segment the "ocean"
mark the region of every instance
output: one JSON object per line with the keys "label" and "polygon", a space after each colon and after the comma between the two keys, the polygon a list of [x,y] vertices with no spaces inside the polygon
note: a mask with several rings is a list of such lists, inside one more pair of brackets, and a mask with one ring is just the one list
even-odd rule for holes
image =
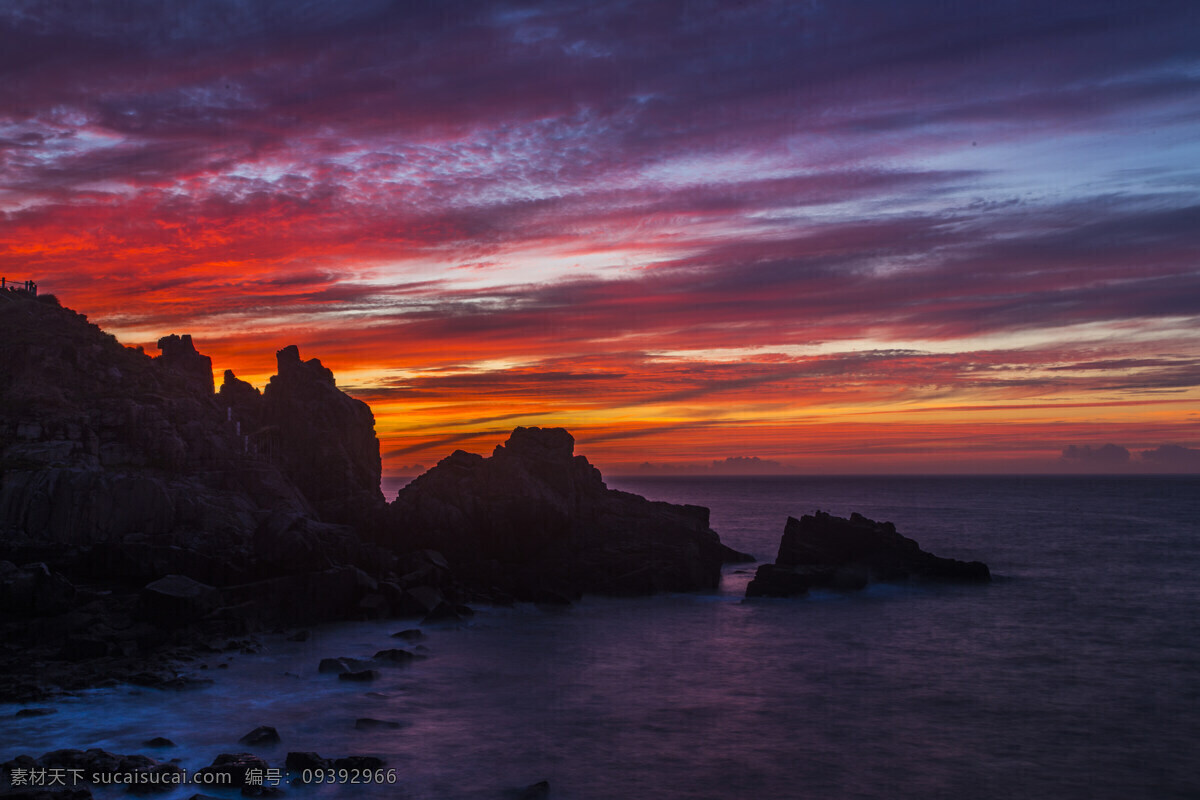
{"label": "ocean", "polygon": [[[657,499],[707,505],[723,542],[772,561],[787,517],[822,510],[888,520],[935,555],[987,562],[995,580],[986,586],[875,586],[856,594],[820,593],[799,599],[742,601],[754,565],[730,565],[719,592],[636,599],[587,598],[569,609],[482,608],[468,625],[426,629],[429,658],[362,686],[317,673],[320,658],[370,655],[398,643],[389,635],[407,625],[392,621],[316,627],[307,643],[266,635],[259,655],[215,655],[196,674],[216,679],[211,687],[181,693],[119,686],[56,700],[54,716],[12,718],[20,706],[0,705],[0,760],[70,747],[174,757],[189,771],[208,765],[218,753],[247,751],[236,740],[259,725],[274,725],[283,741],[252,750],[280,768],[288,751],[382,756],[395,783],[280,787],[294,797],[503,798],[544,779],[554,800],[609,800],[613,798],[996,798],[1200,798],[1200,477],[691,477],[609,479],[609,485]],[[238,796],[231,790],[192,784],[161,797]],[[152,751],[141,743],[157,735],[176,742],[169,751]],[[374,718],[396,726],[359,731],[359,718]],[[99,790],[97,797],[125,796],[122,790]]]}

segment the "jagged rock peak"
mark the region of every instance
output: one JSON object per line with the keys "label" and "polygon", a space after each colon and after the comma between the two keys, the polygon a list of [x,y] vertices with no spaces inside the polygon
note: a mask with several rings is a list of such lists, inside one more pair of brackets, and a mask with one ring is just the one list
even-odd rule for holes
{"label": "jagged rock peak", "polygon": [[261,396],[261,392],[251,384],[238,378],[232,370],[226,369],[224,373],[222,385],[219,392],[222,399],[234,401],[250,398],[256,398]]}
{"label": "jagged rock peak", "polygon": [[563,428],[518,428],[489,458],[458,451],[400,490],[389,510],[392,522],[382,541],[397,550],[434,549],[446,556],[461,581],[487,593],[495,589],[518,599],[544,603],[586,592],[605,594],[648,594],[660,591],[692,591],[717,587],[723,562],[746,558],[721,544],[718,535],[708,527],[707,508],[671,505],[607,488],[599,471],[583,455],[574,455],[574,437]]}
{"label": "jagged rock peak", "polygon": [[158,339],[157,346],[165,358],[190,358],[192,354],[199,355],[195,348],[190,334],[179,335],[173,334]]}
{"label": "jagged rock peak", "polygon": [[498,457],[511,456],[536,459],[568,462],[572,459],[575,439],[565,428],[516,427],[513,431],[506,443],[497,446],[493,454]]}
{"label": "jagged rock peak", "polygon": [[270,379],[263,392],[261,420],[274,431],[271,446],[276,461],[314,506],[325,521],[356,525],[366,524],[374,509],[383,505],[383,497],[379,487],[381,471],[379,444],[374,431],[374,418],[368,405],[347,395],[337,388],[332,371],[322,365],[319,359],[301,361],[298,347],[292,345],[277,351],[278,373]]}
{"label": "jagged rock peak", "polygon": [[156,361],[171,371],[184,377],[188,384],[197,389],[204,389],[211,395],[215,389],[212,373],[212,359],[201,354],[196,349],[190,335],[172,334],[158,339],[157,346],[161,353]]}
{"label": "jagged rock peak", "polygon": [[331,370],[323,366],[320,360],[316,358],[311,359],[306,362],[301,361],[298,346],[290,345],[276,352],[278,377],[283,380],[302,379],[306,378],[326,383],[332,386],[336,385],[334,376]]}

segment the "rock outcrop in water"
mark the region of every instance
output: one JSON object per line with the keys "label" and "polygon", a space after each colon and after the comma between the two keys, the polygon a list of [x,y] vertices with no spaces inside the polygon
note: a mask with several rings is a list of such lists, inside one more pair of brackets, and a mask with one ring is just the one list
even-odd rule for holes
{"label": "rock outcrop in water", "polygon": [[747,588],[746,597],[783,597],[801,595],[814,588],[853,590],[864,588],[869,582],[926,581],[963,582],[986,582],[990,580],[989,568],[980,561],[967,562],[935,556],[921,549],[916,541],[900,535],[891,522],[876,522],[856,513],[845,519],[819,511],[814,515],[805,515],[799,520],[788,518],[775,563],[761,565]]}
{"label": "rock outcrop in water", "polygon": [[436,548],[445,555],[458,578],[481,589],[493,588],[522,600],[550,600],[576,596],[581,592],[609,594],[648,594],[659,591],[686,591],[715,588],[719,584],[721,564],[750,558],[723,545],[709,526],[709,509],[650,501],[637,495],[608,489],[599,471],[582,456],[573,455],[574,438],[564,429],[519,428],[487,458],[458,450],[400,491],[390,510],[395,529],[404,531],[409,546]]}

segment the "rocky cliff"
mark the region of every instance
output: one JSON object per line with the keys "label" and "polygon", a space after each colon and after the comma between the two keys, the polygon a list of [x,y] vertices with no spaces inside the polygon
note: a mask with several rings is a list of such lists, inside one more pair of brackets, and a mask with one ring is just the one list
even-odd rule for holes
{"label": "rocky cliff", "polygon": [[[219,586],[304,569],[327,568],[331,561],[363,560],[355,533],[318,509],[327,496],[317,489],[330,462],[351,471],[324,452],[321,468],[296,462],[287,449],[279,459],[258,450],[241,421],[214,395],[210,359],[197,353],[189,336],[163,337],[157,359],[123,346],[81,316],[50,301],[5,292],[0,299],[0,554],[14,561],[52,561],[79,578],[102,577],[140,582],[174,572]],[[360,404],[337,391],[326,376],[290,376],[263,415],[270,420],[272,408],[283,408],[277,427],[299,437],[291,414],[296,406],[314,418],[335,420],[315,428],[322,437],[335,435],[339,421],[348,440],[375,440],[369,410],[348,420],[338,415],[346,404]],[[378,444],[372,453],[355,451],[362,485],[334,484],[336,489],[378,495]]]}
{"label": "rocky cliff", "polygon": [[328,371],[315,362],[301,363],[293,347],[281,354],[281,377],[266,397],[228,373],[221,394],[214,394],[211,359],[197,352],[189,335],[160,338],[157,358],[125,346],[49,296],[0,291],[0,678],[0,695],[33,695],[47,677],[63,686],[89,685],[98,673],[72,669],[101,660],[107,674],[140,670],[181,625],[221,630],[359,616],[396,558],[365,543],[332,493],[366,509],[383,507],[379,487],[379,453],[369,409],[337,390]]}
{"label": "rocky cliff", "polygon": [[563,429],[518,428],[489,458],[456,451],[385,504],[380,491],[380,454],[370,407],[340,391],[330,370],[291,346],[277,352],[278,371],[262,393],[227,370],[219,392],[214,392],[211,359],[199,353],[189,335],[160,338],[157,358],[124,345],[51,297],[0,291],[0,676],[45,674],[49,662],[145,655],[172,630],[233,622],[245,629],[332,619],[403,614],[453,619],[468,613],[467,599],[565,602],[584,592],[627,594],[712,589],[718,584],[723,562],[749,559],[721,544],[702,507],[672,505],[609,489]]}
{"label": "rocky cliff", "polygon": [[372,413],[368,405],[338,390],[332,372],[317,359],[302,361],[297,347],[293,345],[277,352],[277,371],[262,394],[227,371],[218,397],[242,425],[250,448],[266,456],[291,480],[325,521],[369,527],[385,503],[380,488],[381,462]]}

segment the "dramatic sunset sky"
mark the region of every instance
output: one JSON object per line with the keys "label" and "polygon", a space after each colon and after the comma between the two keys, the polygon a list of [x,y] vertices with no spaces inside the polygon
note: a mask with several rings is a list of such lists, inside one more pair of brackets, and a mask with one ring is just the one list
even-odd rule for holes
{"label": "dramatic sunset sky", "polygon": [[1200,3],[1067,0],[1060,2],[405,2],[326,0],[197,0],[193,2],[8,0],[0,5],[0,275],[38,283],[127,343],[148,349],[166,333],[191,333],[220,376],[227,367],[261,388],[274,371],[274,350],[292,342],[333,369],[342,388],[373,405],[387,474],[434,463],[456,448],[488,453],[516,425],[566,425],[583,453],[608,473],[652,465],[723,471],[754,457],[800,472],[1185,470],[1200,462]]}

